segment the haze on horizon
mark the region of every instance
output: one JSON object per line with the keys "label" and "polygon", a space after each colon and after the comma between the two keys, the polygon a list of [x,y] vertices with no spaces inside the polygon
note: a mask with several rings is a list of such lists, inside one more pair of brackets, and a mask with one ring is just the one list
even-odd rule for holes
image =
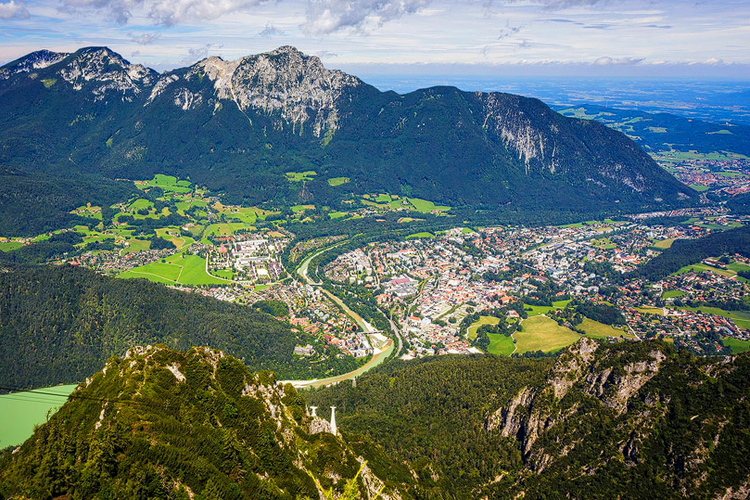
{"label": "haze on horizon", "polygon": [[685,0],[238,0],[0,0],[0,65],[42,48],[63,52],[94,45],[106,45],[130,60],[161,71],[187,65],[214,54],[229,60],[270,50],[282,45],[293,45],[306,53],[319,56],[327,67],[343,69],[354,74],[398,74],[485,75],[495,74],[641,76],[750,79],[750,4],[745,0],[703,2]]}

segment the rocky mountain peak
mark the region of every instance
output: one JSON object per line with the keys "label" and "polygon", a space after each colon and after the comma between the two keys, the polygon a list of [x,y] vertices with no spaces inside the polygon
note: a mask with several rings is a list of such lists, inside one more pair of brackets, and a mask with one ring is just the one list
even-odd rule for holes
{"label": "rocky mountain peak", "polygon": [[12,62],[0,69],[0,79],[8,79],[11,75],[19,73],[30,73],[36,70],[40,70],[57,63],[70,55],[67,53],[58,53],[47,50],[40,50],[31,53],[23,57]]}
{"label": "rocky mountain peak", "polygon": [[139,64],[131,64],[116,53],[105,47],[89,47],[81,49],[64,60],[65,65],[59,72],[60,76],[77,90],[90,89],[95,101],[104,100],[109,94],[119,94],[123,100],[131,102],[135,96],[141,93],[144,88],[154,84],[158,76],[156,72]]}
{"label": "rocky mountain peak", "polygon": [[305,55],[293,47],[284,46],[270,52],[243,58],[239,63],[232,76],[230,85],[235,99],[241,109],[246,110],[251,108],[269,115],[279,113],[283,119],[277,122],[276,127],[283,128],[290,123],[294,132],[301,133],[306,129],[312,131],[315,136],[320,137],[329,131],[335,131],[338,125],[339,115],[337,101],[346,90],[363,84],[358,78],[339,71],[326,69],[318,57]]}

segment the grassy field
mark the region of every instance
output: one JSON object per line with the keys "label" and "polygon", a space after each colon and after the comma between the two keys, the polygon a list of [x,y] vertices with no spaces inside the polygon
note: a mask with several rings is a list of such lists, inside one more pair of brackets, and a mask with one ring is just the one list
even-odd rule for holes
{"label": "grassy field", "polygon": [[574,343],[581,338],[581,335],[565,327],[558,325],[556,321],[544,316],[535,316],[524,320],[522,324],[523,330],[514,334],[517,344],[517,352],[521,354],[526,352],[533,351],[553,352],[570,345]]}
{"label": "grassy field", "polygon": [[670,290],[666,292],[663,295],[664,298],[674,298],[681,297],[686,295],[686,292],[684,292],[680,290]]}
{"label": "grassy field", "polygon": [[306,171],[304,172],[286,172],[287,181],[288,180],[291,182],[295,182],[312,181],[315,176],[317,175],[317,171]]}
{"label": "grassy field", "polygon": [[156,174],[154,178],[146,183],[147,186],[160,188],[166,192],[179,193],[183,194],[192,192],[192,184],[186,180],[178,180],[176,177],[162,174]]}
{"label": "grassy field", "polygon": [[131,253],[149,250],[151,245],[151,241],[147,240],[133,239],[129,239],[124,243],[127,245],[122,251],[123,254],[127,253]]}
{"label": "grassy field", "polygon": [[163,262],[156,262],[131,269],[120,274],[120,278],[145,278],[156,282],[170,284],[197,285],[227,284],[232,283],[225,279],[214,277],[206,273],[206,261],[202,257],[195,255],[178,254],[168,258]]}
{"label": "grassy field", "polygon": [[585,331],[588,336],[596,338],[616,337],[633,338],[636,337],[626,330],[601,323],[588,318],[584,318],[583,322],[577,327],[584,331]]}
{"label": "grassy field", "polygon": [[672,274],[674,275],[678,275],[687,273],[692,271],[699,272],[706,271],[710,271],[723,276],[730,277],[736,276],[736,272],[729,269],[721,269],[706,265],[707,264],[695,264],[687,266]]}
{"label": "grassy field", "polygon": [[653,246],[657,248],[664,249],[670,249],[675,240],[674,238],[670,238],[672,239],[667,239],[655,242]]}
{"label": "grassy field", "polygon": [[467,335],[470,340],[474,340],[477,335],[477,331],[480,326],[487,325],[497,325],[501,319],[493,316],[480,316],[480,319],[471,325],[467,330]]}
{"label": "grassy field", "polygon": [[532,306],[524,303],[524,308],[530,317],[536,316],[549,313],[551,311],[559,309],[564,309],[570,302],[570,300],[566,300],[562,301],[557,301],[553,302],[553,306]]}
{"label": "grassy field", "polygon": [[507,337],[502,334],[487,334],[490,340],[490,344],[487,351],[491,354],[509,356],[514,352],[515,346],[513,337]]}
{"label": "grassy field", "polygon": [[0,242],[0,251],[7,252],[9,252],[15,250],[24,246],[22,242],[16,241],[3,241],[5,242]]}
{"label": "grassy field", "polygon": [[435,211],[441,212],[448,211],[452,208],[448,206],[439,206],[432,202],[427,200],[416,198],[408,198],[408,202],[420,213],[431,213]]}
{"label": "grassy field", "polygon": [[351,181],[349,177],[337,177],[335,178],[331,178],[327,181],[330,186],[334,187],[342,185],[347,183]]}
{"label": "grassy field", "polygon": [[297,205],[290,207],[292,211],[296,213],[300,213],[304,212],[308,210],[313,210],[317,207],[314,205]]}
{"label": "grassy field", "polygon": [[429,232],[419,232],[421,233],[417,233],[407,236],[406,235],[406,239],[426,238],[430,239],[431,238],[435,238],[435,235]]}
{"label": "grassy field", "polygon": [[732,353],[738,354],[744,352],[750,351],[750,341],[741,340],[733,338],[727,337],[722,339],[724,344],[732,349]]}
{"label": "grassy field", "polygon": [[229,223],[218,223],[212,224],[205,229],[204,236],[207,237],[212,235],[221,236],[227,236],[232,235],[236,232],[245,229],[249,229],[253,227],[241,222],[231,222]]}
{"label": "grassy field", "polygon": [[332,219],[337,219],[342,218],[347,216],[349,214],[346,212],[331,212],[327,215]]}
{"label": "grassy field", "polygon": [[648,306],[644,306],[635,308],[638,311],[642,313],[649,314],[659,315],[663,316],[664,315],[663,308],[652,307]]}
{"label": "grassy field", "polygon": [[738,327],[745,329],[750,329],[750,312],[730,311],[714,307],[710,307],[706,306],[697,308],[693,307],[684,306],[676,309],[691,311],[698,311],[731,319],[736,323]]}
{"label": "grassy field", "polygon": [[32,435],[34,427],[46,422],[48,410],[54,411],[66,402],[66,398],[77,386],[73,384],[36,390],[46,394],[41,394],[30,391],[0,395],[0,423],[0,449],[21,444]]}
{"label": "grassy field", "polygon": [[175,226],[170,227],[162,228],[157,228],[155,231],[158,236],[172,242],[176,246],[178,250],[190,246],[196,241],[191,237],[182,235],[179,228]]}

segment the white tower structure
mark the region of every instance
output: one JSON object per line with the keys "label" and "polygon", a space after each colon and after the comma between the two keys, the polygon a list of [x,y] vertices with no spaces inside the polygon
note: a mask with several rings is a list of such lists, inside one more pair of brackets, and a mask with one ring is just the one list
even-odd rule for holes
{"label": "white tower structure", "polygon": [[311,412],[310,416],[314,417],[318,417],[317,416],[316,412],[318,407],[316,406],[311,406],[308,408],[312,411]]}
{"label": "white tower structure", "polygon": [[331,406],[331,432],[334,436],[337,435],[337,428],[335,414],[336,407],[335,406]]}

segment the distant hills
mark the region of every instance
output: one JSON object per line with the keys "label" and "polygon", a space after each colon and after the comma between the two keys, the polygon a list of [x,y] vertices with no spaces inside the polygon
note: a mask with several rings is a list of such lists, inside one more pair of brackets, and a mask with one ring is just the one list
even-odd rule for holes
{"label": "distant hills", "polygon": [[[68,55],[41,50],[0,67],[0,165],[31,175],[50,175],[60,179],[77,179],[84,175],[107,179],[149,179],[156,173],[168,173],[206,186],[235,203],[287,205],[310,201],[336,206],[355,194],[386,192],[428,199],[472,212],[479,209],[491,212],[541,210],[587,213],[604,210],[631,211],[675,205],[693,200],[696,194],[664,171],[628,137],[593,121],[566,118],[535,99],[500,93],[463,92],[451,87],[434,87],[404,95],[380,91],[351,75],[325,68],[319,60],[288,47],[230,62],[213,56],[193,65],[160,74],[127,61],[105,47],[89,47]],[[307,182],[290,182],[285,173],[315,171],[317,176]],[[100,195],[120,189],[104,183]],[[346,184],[332,185],[327,179],[348,178]],[[71,209],[80,205],[78,197],[70,200]],[[1,189],[18,189],[15,182]]]}
{"label": "distant hills", "polygon": [[750,126],[731,122],[713,123],[677,116],[667,113],[657,113],[610,108],[591,104],[586,104],[573,107],[562,108],[558,111],[567,116],[592,119],[625,133],[647,151],[657,153],[676,151],[686,152],[691,151],[706,154],[721,152],[750,156]]}

